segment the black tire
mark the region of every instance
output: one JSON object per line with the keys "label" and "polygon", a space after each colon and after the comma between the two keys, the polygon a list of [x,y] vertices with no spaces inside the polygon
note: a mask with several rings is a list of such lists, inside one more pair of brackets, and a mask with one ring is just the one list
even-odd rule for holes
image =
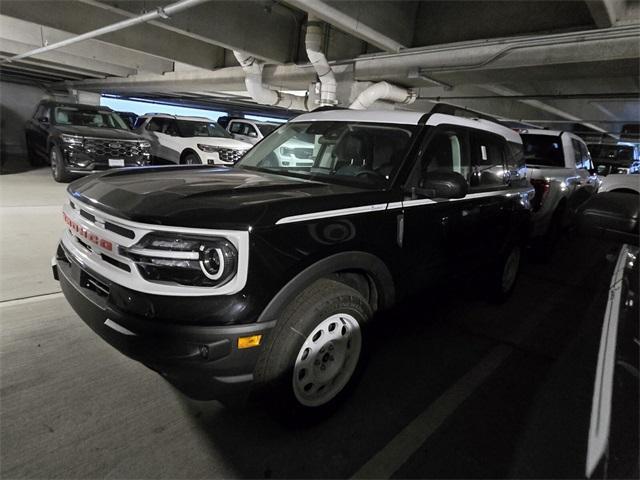
{"label": "black tire", "polygon": [[67,170],[62,154],[60,150],[57,146],[52,146],[50,150],[49,156],[52,175],[55,181],[59,183],[67,183],[71,181],[73,177]]}
{"label": "black tire", "polygon": [[182,159],[181,164],[190,165],[197,165],[202,164],[202,161],[200,157],[194,152],[188,152],[188,153],[184,155]]}
{"label": "black tire", "polygon": [[520,270],[523,249],[520,244],[516,243],[507,248],[496,263],[489,279],[489,299],[495,303],[501,303],[507,300],[514,290]]}
{"label": "black tire", "polygon": [[[256,393],[262,402],[266,396],[267,404],[282,420],[303,423],[313,422],[329,414],[355,384],[365,362],[365,325],[372,316],[371,307],[355,289],[332,279],[320,279],[301,293],[284,309],[273,332],[269,336],[255,369]],[[309,346],[315,349],[311,354]],[[306,390],[309,384],[314,386]]]}

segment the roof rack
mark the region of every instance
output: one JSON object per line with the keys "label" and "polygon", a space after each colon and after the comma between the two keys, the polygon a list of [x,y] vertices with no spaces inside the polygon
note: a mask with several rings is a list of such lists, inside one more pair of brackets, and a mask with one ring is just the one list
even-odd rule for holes
{"label": "roof rack", "polygon": [[433,108],[430,113],[439,113],[468,118],[477,118],[493,122],[511,128],[506,125],[504,121],[498,119],[492,116],[466,108],[446,103],[437,103]]}

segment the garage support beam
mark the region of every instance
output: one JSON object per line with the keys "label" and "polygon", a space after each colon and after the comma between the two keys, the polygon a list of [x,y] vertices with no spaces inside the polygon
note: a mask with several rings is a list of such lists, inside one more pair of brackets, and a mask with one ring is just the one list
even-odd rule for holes
{"label": "garage support beam", "polygon": [[[213,69],[224,65],[224,49],[198,40],[147,24],[142,24],[129,29],[117,31],[100,37],[101,41],[148,54],[202,68]],[[76,1],[60,0],[53,2],[46,0],[1,0],[0,5],[0,14],[54,28],[77,35],[115,23],[127,17]]]}
{"label": "garage support beam", "polygon": [[[72,57],[78,59],[78,66],[82,66],[82,59],[85,59],[87,66],[94,64],[97,68],[100,63],[110,67],[103,70],[93,68],[92,71],[101,72],[105,75],[126,76],[140,72],[163,73],[173,70],[173,62],[96,40],[86,40],[86,41],[59,49],[55,51],[37,55],[34,59],[47,60],[57,58]],[[75,35],[70,33],[2,15],[0,15],[0,40],[3,46],[0,50],[3,54],[15,55],[71,38]]]}
{"label": "garage support beam", "polygon": [[[154,27],[202,42],[232,50],[241,50],[269,63],[279,64],[294,61],[294,49],[300,34],[301,15],[299,19],[291,10],[275,3],[265,6],[263,2],[235,0],[206,2],[193,9],[174,15],[167,19],[158,19],[150,22]],[[154,0],[126,2],[110,0],[79,0],[84,4],[125,17],[130,17],[142,13],[142,9],[149,12],[166,5],[166,1]]]}
{"label": "garage support beam", "polygon": [[289,4],[306,12],[345,32],[387,52],[397,52],[409,45],[412,41],[415,13],[417,5],[412,4],[408,6],[403,2],[352,2],[313,0],[284,0]]}
{"label": "garage support beam", "polygon": [[594,21],[599,28],[607,28],[616,25],[618,21],[622,19],[625,15],[626,9],[625,0],[587,0],[587,5]]}

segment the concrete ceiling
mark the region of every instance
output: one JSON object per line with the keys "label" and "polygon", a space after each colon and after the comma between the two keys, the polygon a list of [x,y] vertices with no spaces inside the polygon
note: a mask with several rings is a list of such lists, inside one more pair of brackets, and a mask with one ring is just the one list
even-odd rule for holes
{"label": "concrete ceiling", "polygon": [[[260,112],[244,92],[243,74],[231,52],[243,49],[266,62],[265,80],[277,88],[305,91],[316,78],[304,52],[304,36],[307,13],[326,21],[324,52],[333,63],[339,83],[339,99],[345,104],[368,82],[383,80],[419,89],[419,100],[408,108],[428,110],[433,102],[440,99],[508,118],[533,120],[572,129],[618,133],[623,123],[637,122],[640,117],[638,73],[640,69],[640,8],[638,0],[476,1],[451,1],[237,0],[208,2],[176,14],[28,58],[0,64],[0,79],[38,82],[52,88],[70,88],[144,98],[157,98],[241,110],[250,107]],[[157,0],[1,0],[0,5],[0,55],[6,58],[126,19],[171,3]]]}

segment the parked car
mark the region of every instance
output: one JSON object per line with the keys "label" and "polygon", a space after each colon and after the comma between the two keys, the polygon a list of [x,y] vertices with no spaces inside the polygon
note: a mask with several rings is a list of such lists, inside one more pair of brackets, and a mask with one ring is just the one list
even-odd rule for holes
{"label": "parked car", "polygon": [[252,145],[248,143],[235,140],[221,127],[215,122],[205,117],[195,117],[177,116],[165,114],[146,114],[139,117],[135,125],[134,131],[146,138],[151,144],[151,150],[154,160],[159,160],[166,163],[184,164],[234,165]]}
{"label": "parked car", "polygon": [[637,145],[630,143],[619,143],[617,144],[590,144],[588,145],[597,175],[604,177],[610,174],[622,174],[631,173],[638,170],[640,163],[640,149]]}
{"label": "parked car", "polygon": [[[234,168],[190,167],[153,167],[144,173],[105,174],[73,183],[62,213],[67,226],[54,259],[54,272],[69,303],[95,332],[122,352],[152,368],[191,397],[232,401],[250,392],[287,412],[305,414],[324,411],[343,396],[362,363],[368,325],[374,316],[406,296],[473,271],[483,276],[482,284],[496,300],[504,299],[514,288],[529,226],[532,189],[524,174],[521,139],[515,131],[487,120],[463,118],[443,113],[334,110],[300,115],[251,149]],[[313,167],[302,170],[272,164],[281,147],[297,137],[314,143]]]}
{"label": "parked car", "polygon": [[637,173],[633,174],[612,174],[603,179],[599,186],[598,193],[606,192],[629,193],[637,195],[640,194],[640,174]]}
{"label": "parked car", "polygon": [[533,216],[532,237],[542,256],[548,257],[558,237],[570,214],[594,193],[597,187],[597,177],[592,174],[593,166],[590,154],[586,144],[580,137],[569,132],[529,129],[520,131],[524,148],[524,156],[527,169],[527,175],[536,192],[533,204]]}
{"label": "parked car", "polygon": [[67,182],[76,177],[115,167],[148,166],[150,159],[150,143],[143,138],[130,131],[121,118],[109,108],[100,106],[62,103],[51,101],[43,101],[38,105],[32,119],[25,126],[27,150],[31,163],[35,165],[49,163],[53,177],[58,182]]}
{"label": "parked car", "polygon": [[[299,168],[308,168],[314,165],[314,145],[312,139],[292,138],[276,151],[274,160],[278,161],[273,165],[278,166]],[[227,129],[234,138],[254,144],[261,140],[266,136],[273,132],[281,124],[262,122],[256,122],[245,119],[232,117],[227,120]]]}

